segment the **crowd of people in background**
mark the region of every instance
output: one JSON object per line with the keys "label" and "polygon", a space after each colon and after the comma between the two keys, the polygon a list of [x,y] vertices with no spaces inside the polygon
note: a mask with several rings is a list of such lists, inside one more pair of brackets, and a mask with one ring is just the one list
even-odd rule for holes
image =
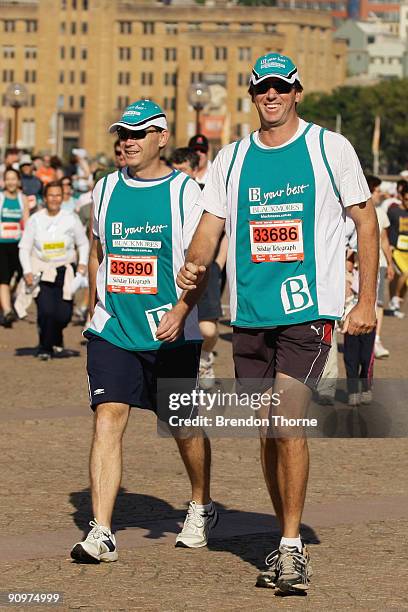
{"label": "crowd of people in background", "polygon": [[[66,166],[56,155],[32,155],[14,148],[7,149],[0,171],[0,324],[10,329],[17,319],[26,316],[29,303],[35,298],[38,314],[39,340],[37,355],[42,360],[48,360],[64,351],[62,331],[72,319],[74,293],[80,287],[85,290],[74,311],[80,322],[85,324],[87,316],[86,268],[92,204],[92,190],[97,181],[106,174],[123,168],[125,163],[119,140],[114,142],[112,162],[103,156],[90,161],[84,149],[74,149]],[[381,337],[384,309],[397,318],[405,317],[401,309],[408,283],[408,182],[406,176],[395,183],[382,183],[378,177],[367,176],[380,228],[380,260],[377,307],[377,329],[370,335],[344,337],[344,362],[349,383],[348,388],[350,405],[370,403],[374,360],[387,358],[390,353]],[[221,297],[225,287],[225,272],[227,241],[224,234],[219,243],[217,255],[209,271],[208,284],[198,306],[200,329],[203,339],[200,366],[201,388],[210,389],[215,385],[214,363],[218,336],[218,321],[222,316]],[[170,167],[189,174],[203,189],[211,166],[209,141],[204,134],[197,134],[183,147],[175,149],[165,161]],[[358,249],[352,222],[348,220],[345,259],[348,278],[345,294],[345,313],[353,306],[358,292]],[[334,404],[338,366],[337,342],[333,342],[331,353],[318,390],[321,404]]]}

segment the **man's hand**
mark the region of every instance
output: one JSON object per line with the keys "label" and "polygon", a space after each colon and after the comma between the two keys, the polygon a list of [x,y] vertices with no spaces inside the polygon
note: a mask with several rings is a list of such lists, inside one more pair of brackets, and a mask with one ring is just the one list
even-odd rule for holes
{"label": "man's hand", "polygon": [[386,274],[387,280],[392,281],[395,275],[395,273],[394,268],[392,264],[388,264],[387,267],[387,272]]}
{"label": "man's hand", "polygon": [[177,340],[182,333],[184,328],[184,324],[188,311],[184,306],[178,304],[171,310],[162,316],[156,334],[157,341],[173,342]]}
{"label": "man's hand", "polygon": [[366,305],[358,302],[347,315],[344,321],[342,329],[342,333],[347,333],[351,335],[359,335],[369,333],[375,329],[376,325],[376,316],[375,307],[371,305]]}
{"label": "man's hand", "polygon": [[85,275],[87,270],[87,266],[83,264],[78,264],[77,268],[77,272],[82,275],[84,276]]}
{"label": "man's hand", "polygon": [[179,272],[177,276],[177,285],[182,289],[187,291],[196,289],[198,285],[202,282],[206,272],[206,267],[202,265],[200,266],[190,262],[186,262],[182,267]]}
{"label": "man's hand", "polygon": [[33,274],[31,273],[28,273],[24,274],[24,279],[27,286],[31,286],[33,283]]}

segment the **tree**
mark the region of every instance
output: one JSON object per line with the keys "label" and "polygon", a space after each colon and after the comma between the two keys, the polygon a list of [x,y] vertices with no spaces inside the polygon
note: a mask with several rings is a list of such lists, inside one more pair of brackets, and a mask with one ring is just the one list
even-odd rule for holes
{"label": "tree", "polygon": [[305,95],[304,99],[299,106],[299,113],[305,120],[315,122],[334,131],[336,123],[336,115],[340,113],[342,120],[342,133],[348,138],[355,148],[365,171],[372,171],[372,155],[371,148],[375,117],[378,114],[381,118],[380,163],[382,172],[396,174],[407,166],[408,160],[408,79],[384,81],[371,87],[342,87],[337,89],[330,94],[316,93]]}

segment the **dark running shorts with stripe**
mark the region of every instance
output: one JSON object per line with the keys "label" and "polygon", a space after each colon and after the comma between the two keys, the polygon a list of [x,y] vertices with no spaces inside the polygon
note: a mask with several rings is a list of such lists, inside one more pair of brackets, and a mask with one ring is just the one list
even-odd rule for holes
{"label": "dark running shorts with stripe", "polygon": [[89,331],[84,334],[88,341],[87,350],[87,367],[90,403],[93,411],[98,404],[114,402],[151,410],[157,413],[157,380],[162,379],[189,379],[194,387],[198,375],[201,347],[201,343],[191,343],[173,348],[160,349],[156,351],[129,351],[114,345]]}
{"label": "dark running shorts with stripe", "polygon": [[322,375],[328,356],[331,345],[334,321],[322,319],[296,325],[282,326],[270,329],[255,329],[234,327],[232,342],[236,379],[256,379],[265,380],[265,389],[268,389],[268,381],[274,378],[278,372],[300,381],[311,388],[315,388]]}

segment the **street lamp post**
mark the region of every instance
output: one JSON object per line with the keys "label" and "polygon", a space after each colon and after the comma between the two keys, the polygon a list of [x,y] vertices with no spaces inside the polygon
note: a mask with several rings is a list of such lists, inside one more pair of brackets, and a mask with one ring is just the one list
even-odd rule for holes
{"label": "street lamp post", "polygon": [[8,86],[5,96],[6,98],[6,103],[14,109],[13,143],[15,147],[17,146],[18,136],[18,117],[19,109],[23,106],[27,104],[28,100],[28,91],[25,85],[18,83],[13,83]]}
{"label": "street lamp post", "polygon": [[188,90],[188,101],[190,105],[194,108],[196,115],[196,133],[200,133],[200,113],[210,101],[211,97],[209,86],[203,82],[198,82],[191,84]]}

